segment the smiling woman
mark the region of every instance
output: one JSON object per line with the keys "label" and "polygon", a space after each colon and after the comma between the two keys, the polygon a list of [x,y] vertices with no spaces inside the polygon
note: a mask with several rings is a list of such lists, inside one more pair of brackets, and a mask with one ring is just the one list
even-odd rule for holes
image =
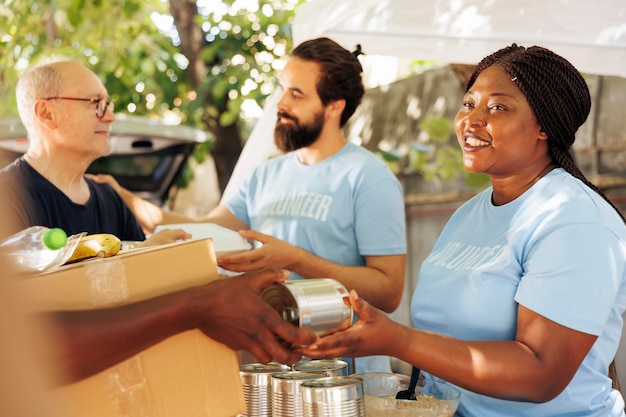
{"label": "smiling woman", "polygon": [[[466,94],[462,106],[455,119],[455,126],[459,143],[463,151],[463,164],[469,172],[490,174],[494,186],[493,201],[498,205],[508,203],[523,193],[551,169],[555,167],[548,152],[547,135],[538,122],[526,98],[511,78],[510,74],[500,65],[495,65],[485,69]],[[498,181],[504,181],[508,186],[498,188]],[[516,182],[510,181],[513,176]]]}
{"label": "smiling woman", "polygon": [[[414,329],[395,323],[353,292],[350,300],[360,320],[349,329],[324,338],[302,352],[311,358],[386,354],[403,360],[420,369],[426,380],[450,383],[462,392],[458,411],[464,417],[545,416],[624,416],[624,401],[611,369],[622,331],[622,315],[626,308],[626,228],[622,215],[578,169],[570,152],[578,128],[586,121],[592,103],[584,77],[566,60],[548,49],[534,46],[527,48],[512,44],[482,59],[471,76],[454,125],[466,169],[490,175],[491,186],[462,205],[451,217],[420,269],[411,309]],[[389,345],[388,340],[402,341]]]}

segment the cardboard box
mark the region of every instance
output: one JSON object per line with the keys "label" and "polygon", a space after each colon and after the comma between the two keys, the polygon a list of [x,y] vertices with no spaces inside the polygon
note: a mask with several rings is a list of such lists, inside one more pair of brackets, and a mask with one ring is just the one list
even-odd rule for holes
{"label": "cardboard box", "polygon": [[[89,378],[54,390],[52,400],[62,402],[61,406],[82,417],[229,417],[245,412],[245,401],[239,375],[239,365],[236,353],[225,346],[210,339],[197,329],[174,336],[117,365]],[[105,259],[92,260],[62,267],[19,282],[18,285],[40,311],[86,309],[130,303],[219,279],[212,242],[209,238],[144,249],[136,249]]]}

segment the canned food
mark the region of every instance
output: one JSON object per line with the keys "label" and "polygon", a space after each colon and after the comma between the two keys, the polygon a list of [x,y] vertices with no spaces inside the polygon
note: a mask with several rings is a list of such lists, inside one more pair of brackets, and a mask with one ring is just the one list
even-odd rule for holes
{"label": "canned food", "polygon": [[247,417],[269,417],[272,415],[271,398],[271,375],[275,373],[284,372],[290,370],[289,366],[276,363],[260,364],[262,363],[253,363],[240,365],[240,377],[247,409]]}
{"label": "canned food", "polygon": [[306,381],[301,384],[301,391],[304,413],[304,417],[365,417],[363,382],[361,378],[340,376],[342,377],[326,377],[310,381]]}
{"label": "canned food", "polygon": [[294,371],[276,373],[271,375],[272,413],[272,417],[303,417],[303,408],[300,385],[305,381],[317,379],[325,375],[318,373]]}
{"label": "canned food", "polygon": [[294,365],[294,369],[298,371],[312,372],[324,374],[326,376],[347,376],[348,363],[339,359],[310,359],[308,360],[302,360]]}
{"label": "canned food", "polygon": [[317,334],[322,335],[347,328],[352,324],[353,312],[349,299],[349,293],[341,283],[333,279],[327,278],[318,278],[284,282],[272,284],[262,292],[263,299],[282,315],[285,320],[299,327],[307,327]]}

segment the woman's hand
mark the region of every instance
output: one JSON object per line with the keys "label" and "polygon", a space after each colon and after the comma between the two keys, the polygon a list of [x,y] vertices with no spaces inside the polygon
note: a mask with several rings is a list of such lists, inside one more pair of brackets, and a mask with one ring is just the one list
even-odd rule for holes
{"label": "woman's hand", "polygon": [[386,314],[372,306],[363,299],[359,298],[355,290],[350,292],[350,301],[359,319],[354,325],[347,329],[321,338],[315,343],[300,350],[304,355],[313,358],[348,357],[357,357],[373,355],[385,355],[394,356],[395,352],[402,348],[405,339],[398,336],[403,326],[389,319]]}
{"label": "woman's hand", "polygon": [[255,271],[269,268],[274,269],[285,269],[290,270],[299,253],[300,249],[277,238],[252,230],[242,230],[238,233],[244,238],[261,242],[263,245],[256,249],[250,251],[224,256],[220,256],[217,261],[219,266],[227,270],[235,272],[244,272]]}

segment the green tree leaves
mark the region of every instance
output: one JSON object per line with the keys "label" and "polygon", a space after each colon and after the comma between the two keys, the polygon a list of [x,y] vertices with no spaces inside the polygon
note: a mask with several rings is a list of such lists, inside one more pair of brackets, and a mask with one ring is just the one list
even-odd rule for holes
{"label": "green tree leaves", "polygon": [[87,64],[101,77],[111,96],[116,102],[116,111],[163,118],[177,119],[181,123],[210,131],[216,138],[215,155],[221,189],[225,187],[244,142],[240,127],[242,120],[241,107],[245,100],[251,100],[261,105],[273,89],[280,60],[291,48],[290,24],[294,10],[302,0],[260,0],[244,2],[229,0],[196,3],[182,0],[40,0],[36,2],[4,0],[0,7],[0,99],[4,105],[0,107],[0,117],[17,114],[14,92],[18,77],[25,68],[47,55],[61,55]]}

